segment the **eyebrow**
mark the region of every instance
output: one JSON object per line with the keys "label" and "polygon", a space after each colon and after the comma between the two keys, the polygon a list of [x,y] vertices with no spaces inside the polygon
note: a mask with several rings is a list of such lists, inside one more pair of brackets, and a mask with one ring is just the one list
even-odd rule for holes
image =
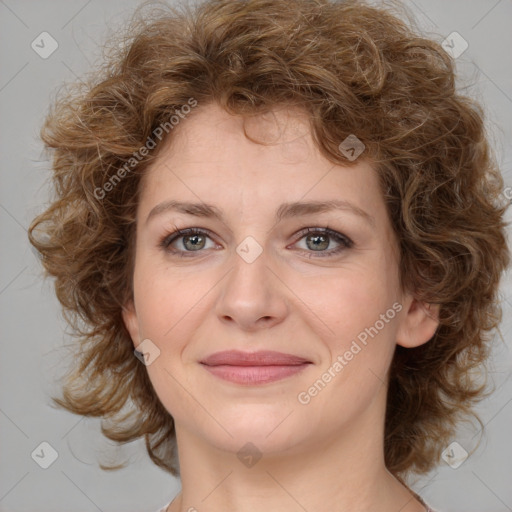
{"label": "eyebrow", "polygon": [[[313,201],[284,203],[280,205],[275,215],[275,221],[278,222],[286,218],[309,215],[337,210],[348,211],[362,218],[375,229],[375,218],[368,213],[357,206],[346,200],[329,200],[327,201]],[[146,224],[154,217],[168,211],[173,211],[199,217],[217,219],[226,224],[222,211],[213,205],[205,203],[197,203],[169,200],[158,204],[150,211],[146,219]]]}

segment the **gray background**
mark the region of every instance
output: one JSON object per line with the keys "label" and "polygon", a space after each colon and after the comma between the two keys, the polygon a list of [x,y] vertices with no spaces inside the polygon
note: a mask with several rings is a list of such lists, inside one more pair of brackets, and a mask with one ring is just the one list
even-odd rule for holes
{"label": "gray background", "polygon": [[[82,418],[51,407],[49,396],[57,391],[55,377],[63,373],[66,364],[64,344],[70,342],[51,281],[42,282],[40,266],[27,241],[26,229],[31,219],[41,210],[47,198],[48,163],[44,159],[38,133],[51,97],[62,82],[75,80],[100,58],[102,40],[125,21],[139,1],[61,0],[0,0],[1,67],[0,88],[1,172],[0,199],[1,260],[0,273],[0,320],[2,351],[0,362],[0,511],[19,512],[117,511],[152,512],[169,501],[179,489],[179,482],[152,464],[140,441],[117,449],[99,433],[99,420]],[[468,49],[456,59],[460,86],[485,104],[490,130],[507,185],[512,185],[511,166],[512,115],[512,70],[510,56],[512,45],[512,2],[508,0],[417,0],[404,2],[413,10],[420,28],[440,41],[456,30],[469,44]],[[411,484],[434,507],[443,512],[512,512],[512,443],[511,320],[512,301],[510,275],[506,276],[502,289],[504,312],[501,336],[497,335],[490,377],[496,387],[495,393],[477,408],[486,426],[486,435],[477,451],[456,469],[444,462],[432,473]],[[49,58],[43,60],[31,47],[31,42],[43,31],[49,32],[60,46]],[[58,452],[58,459],[47,469],[41,469],[30,455],[44,440]],[[96,455],[116,454],[131,463],[128,468],[113,473],[99,469]],[[478,438],[477,428],[462,427],[454,440],[470,452]]]}

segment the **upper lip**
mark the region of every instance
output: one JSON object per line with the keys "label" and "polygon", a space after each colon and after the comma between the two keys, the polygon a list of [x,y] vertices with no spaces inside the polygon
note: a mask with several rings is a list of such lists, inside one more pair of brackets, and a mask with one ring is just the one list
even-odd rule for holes
{"label": "upper lip", "polygon": [[215,353],[200,361],[203,364],[210,366],[224,365],[241,366],[285,366],[298,365],[306,363],[311,363],[311,361],[295,355],[273,351],[268,351],[246,352],[234,350],[228,350]]}

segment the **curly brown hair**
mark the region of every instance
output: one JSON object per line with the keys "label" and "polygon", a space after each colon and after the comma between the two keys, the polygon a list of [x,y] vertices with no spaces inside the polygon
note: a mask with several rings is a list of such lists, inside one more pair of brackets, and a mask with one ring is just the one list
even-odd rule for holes
{"label": "curly brown hair", "polygon": [[402,290],[412,290],[418,301],[439,305],[439,326],[431,341],[413,349],[397,346],[390,369],[385,428],[385,464],[398,479],[411,472],[424,473],[436,465],[459,420],[472,414],[483,425],[471,407],[485,395],[485,384],[475,382],[471,370],[483,366],[492,348],[492,332],[502,319],[497,287],[509,261],[504,219],[503,182],[484,127],[484,112],[477,102],[456,92],[454,62],[439,43],[421,35],[389,7],[373,7],[361,1],[297,0],[209,0],[193,6],[138,9],[120,44],[109,47],[102,67],[94,70],[87,81],[65,90],[55,101],[40,134],[52,157],[54,193],[51,204],[29,226],[29,240],[39,252],[47,275],[55,277],[56,294],[81,344],[76,364],[66,377],[62,397],[52,400],[73,413],[104,418],[102,429],[106,437],[121,443],[144,437],[152,461],[175,475],[179,474],[173,418],[158,400],[144,365],[134,356],[132,342],[122,319],[122,309],[132,298],[135,221],[140,179],[163,143],[143,152],[161,126],[166,126],[164,141],[174,136],[169,119],[193,100],[200,106],[215,102],[234,115],[251,116],[285,105],[300,107],[307,113],[316,146],[333,164],[352,165],[338,147],[352,133],[366,146],[363,156],[375,167],[400,249],[400,281]]}

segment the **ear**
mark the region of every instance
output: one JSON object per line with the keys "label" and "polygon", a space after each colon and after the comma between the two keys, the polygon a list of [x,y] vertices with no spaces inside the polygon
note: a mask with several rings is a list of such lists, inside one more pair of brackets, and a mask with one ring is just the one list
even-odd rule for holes
{"label": "ear", "polygon": [[407,348],[411,348],[419,346],[429,341],[434,335],[439,325],[439,305],[421,302],[409,295],[406,301],[404,301],[404,312],[397,333],[397,344]]}
{"label": "ear", "polygon": [[122,314],[124,324],[130,335],[135,348],[139,345],[140,342],[138,321],[133,300],[131,300],[123,307]]}

